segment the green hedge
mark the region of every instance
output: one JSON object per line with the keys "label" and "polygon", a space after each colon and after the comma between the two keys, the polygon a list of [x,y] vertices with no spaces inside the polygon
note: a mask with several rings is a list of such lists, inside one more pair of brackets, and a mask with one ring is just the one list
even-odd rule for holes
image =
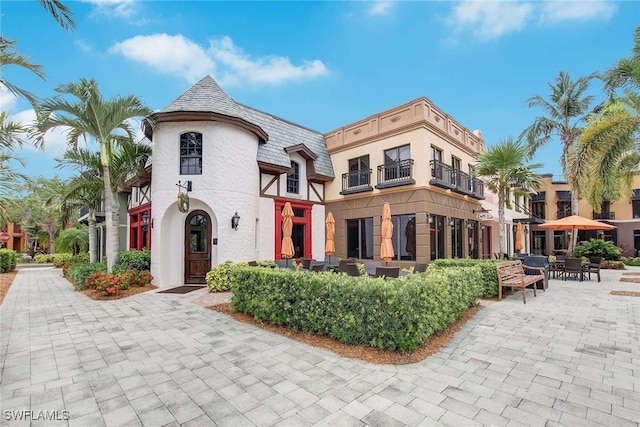
{"label": "green hedge", "polygon": [[52,261],[54,265],[54,267],[59,268],[60,268],[65,264],[72,261],[73,257],[74,256],[70,253],[57,253],[52,255]]}
{"label": "green hedge", "polygon": [[74,264],[69,267],[67,273],[70,279],[77,289],[82,290],[87,289],[88,285],[86,282],[86,278],[95,272],[107,272],[106,264],[101,262],[96,262],[94,263],[84,263]]}
{"label": "green hedge", "polygon": [[469,259],[439,259],[434,261],[429,265],[429,269],[435,269],[455,267],[464,267],[477,266],[480,268],[482,276],[481,282],[482,292],[481,297],[487,298],[497,296],[498,294],[498,279],[496,267],[496,264],[504,260],[491,260]]}
{"label": "green hedge", "polygon": [[19,255],[16,251],[7,249],[0,249],[0,273],[4,273],[13,271],[15,269],[17,261]]}
{"label": "green hedge", "polygon": [[52,263],[53,261],[54,254],[38,254],[34,256],[34,262],[37,263]]}
{"label": "green hedge", "polygon": [[478,267],[458,269],[439,269],[422,274],[409,275],[393,280],[364,277],[350,277],[343,274],[299,272],[287,269],[276,269],[235,266],[230,269],[231,286],[234,294],[230,304],[234,310],[251,314],[257,319],[312,333],[327,335],[346,343],[395,350],[414,350],[426,341],[434,333],[445,330],[448,326],[463,315],[470,306],[474,305],[481,292],[482,273]]}
{"label": "green hedge", "polygon": [[120,265],[126,270],[149,271],[151,262],[151,254],[150,250],[130,250],[120,252]]}
{"label": "green hedge", "polygon": [[621,257],[620,260],[622,262],[626,265],[633,266],[640,266],[640,257]]}

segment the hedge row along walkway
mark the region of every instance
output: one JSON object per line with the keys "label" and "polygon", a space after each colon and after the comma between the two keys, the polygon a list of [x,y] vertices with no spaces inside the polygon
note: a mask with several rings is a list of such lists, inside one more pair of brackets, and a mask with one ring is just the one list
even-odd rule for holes
{"label": "hedge row along walkway", "polygon": [[94,301],[74,291],[57,269],[20,271],[1,308],[0,387],[3,424],[12,425],[5,417],[29,413],[32,417],[53,415],[61,420],[50,425],[133,426],[190,425],[372,425],[376,426],[427,425],[580,425],[637,426],[640,419],[640,299],[608,294],[612,290],[638,290],[638,284],[619,282],[620,271],[603,271],[602,283],[551,280],[549,290],[523,305],[518,294],[481,310],[441,352],[415,365],[383,366],[341,358],[323,349],[314,348],[236,321],[190,302],[197,296],[148,293],[117,301]]}

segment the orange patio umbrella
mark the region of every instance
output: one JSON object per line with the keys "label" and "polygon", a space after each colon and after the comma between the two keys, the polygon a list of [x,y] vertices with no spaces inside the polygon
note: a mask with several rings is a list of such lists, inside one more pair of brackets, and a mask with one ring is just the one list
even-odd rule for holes
{"label": "orange patio umbrella", "polygon": [[517,222],[516,228],[515,245],[515,250],[518,251],[522,251],[523,247],[523,229],[522,224],[521,222]]}
{"label": "orange patio umbrella", "polygon": [[610,230],[618,227],[612,225],[593,220],[576,215],[572,215],[558,220],[550,221],[540,225],[538,228],[560,230]]}
{"label": "orange patio umbrella", "polygon": [[330,256],[335,254],[335,245],[334,241],[335,229],[335,221],[333,216],[330,211],[327,215],[325,223],[326,225],[326,235],[325,254]]}
{"label": "orange patio umbrella", "polygon": [[290,202],[286,202],[282,211],[283,222],[282,223],[282,237],[281,258],[287,260],[293,257],[295,253],[291,236],[292,235],[293,223],[292,219],[294,215]]}
{"label": "orange patio umbrella", "polygon": [[391,219],[391,213],[389,204],[385,203],[383,207],[383,211],[381,227],[381,249],[380,256],[383,261],[387,262],[394,258],[395,253],[391,239],[393,234],[393,225]]}

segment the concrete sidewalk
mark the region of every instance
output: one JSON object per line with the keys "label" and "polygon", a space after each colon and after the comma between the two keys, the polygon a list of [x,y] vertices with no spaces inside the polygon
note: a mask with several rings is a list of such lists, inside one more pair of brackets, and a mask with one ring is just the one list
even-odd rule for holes
{"label": "concrete sidewalk", "polygon": [[60,421],[33,421],[33,425],[106,426],[220,425],[224,426],[315,425],[431,426],[502,425],[638,426],[640,418],[640,298],[608,295],[609,290],[640,290],[640,284],[619,282],[621,271],[603,271],[602,283],[551,280],[549,289],[534,299],[530,290],[525,306],[518,293],[479,312],[442,351],[417,364],[400,366],[374,365],[342,357],[233,320],[192,303],[203,291],[185,295],[145,293],[117,301],[94,301],[74,291],[58,269],[36,270],[20,271],[0,310],[0,393],[3,425],[30,425],[29,420],[14,421],[19,415],[56,416]]}

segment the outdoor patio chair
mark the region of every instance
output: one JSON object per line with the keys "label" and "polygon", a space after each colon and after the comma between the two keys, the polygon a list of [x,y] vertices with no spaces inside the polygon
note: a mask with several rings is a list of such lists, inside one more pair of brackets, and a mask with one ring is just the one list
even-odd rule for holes
{"label": "outdoor patio chair", "polygon": [[326,264],[323,262],[316,261],[312,261],[310,264],[309,271],[314,272],[321,272],[326,271]]}
{"label": "outdoor patio chair", "polygon": [[600,272],[601,266],[605,258],[601,257],[590,257],[589,261],[589,265],[586,267],[586,271],[589,275],[589,281],[591,278],[591,273],[596,273],[597,275],[597,282],[601,282]]}
{"label": "outdoor patio chair", "polygon": [[[547,257],[543,256],[524,256],[523,259],[523,268],[526,275],[539,275],[540,273],[539,267],[544,267],[544,280],[536,282],[537,289],[541,289],[545,290],[548,286],[549,272],[549,266],[548,262]],[[531,268],[526,267],[535,267],[535,269]]]}
{"label": "outdoor patio chair", "polygon": [[258,265],[257,261],[249,261],[248,264],[250,266],[258,266]]}
{"label": "outdoor patio chair", "polygon": [[381,266],[381,263],[378,261],[368,260],[364,260],[365,270],[367,274],[371,276],[375,275],[376,268]]}
{"label": "outdoor patio chair", "polygon": [[315,260],[303,257],[301,260],[302,268],[305,269],[310,269],[310,265],[312,261],[316,261]]}
{"label": "outdoor patio chair", "polygon": [[416,263],[414,266],[413,273],[417,273],[426,272],[427,270],[428,265],[425,263]]}
{"label": "outdoor patio chair", "polygon": [[290,260],[284,259],[282,260],[276,260],[276,266],[279,268],[294,268],[295,260],[289,259]]}
{"label": "outdoor patio chair", "polygon": [[564,263],[564,269],[563,280],[567,280],[567,276],[574,276],[581,281],[583,280],[583,274],[584,272],[581,258],[567,257]]}
{"label": "outdoor patio chair", "polygon": [[350,263],[355,263],[355,259],[349,258],[341,260],[340,259],[338,266],[338,272],[340,272],[347,273],[347,269],[346,265]]}
{"label": "outdoor patio chair", "polygon": [[350,262],[352,263],[347,263],[345,264],[346,272],[349,276],[358,277],[361,275],[357,265],[355,262]]}
{"label": "outdoor patio chair", "polygon": [[397,278],[399,277],[400,268],[398,267],[382,267],[382,266],[376,268],[375,277]]}

